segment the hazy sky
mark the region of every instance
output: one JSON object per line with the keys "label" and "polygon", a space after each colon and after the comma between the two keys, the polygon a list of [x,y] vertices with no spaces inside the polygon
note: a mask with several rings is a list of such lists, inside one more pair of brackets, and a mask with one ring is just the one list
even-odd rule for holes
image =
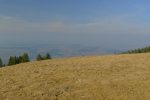
{"label": "hazy sky", "polygon": [[145,46],[150,44],[150,12],[149,14],[150,8],[150,0],[0,0],[0,42],[3,43],[13,43],[11,42],[18,43],[22,42],[29,43],[39,43],[41,42],[46,43],[50,42],[51,43],[68,43],[79,44],[104,46],[104,45],[108,47],[115,46],[118,48]]}

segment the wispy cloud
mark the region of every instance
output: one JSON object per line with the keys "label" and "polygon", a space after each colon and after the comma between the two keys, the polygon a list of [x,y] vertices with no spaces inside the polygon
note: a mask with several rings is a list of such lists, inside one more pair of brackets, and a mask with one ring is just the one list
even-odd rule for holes
{"label": "wispy cloud", "polygon": [[126,15],[121,15],[123,16],[116,16],[101,18],[97,18],[92,20],[88,23],[85,23],[87,24],[80,22],[82,23],[67,23],[67,21],[66,20],[62,21],[56,21],[50,22],[52,21],[42,22],[31,22],[26,20],[22,20],[9,16],[0,16],[0,32],[37,32],[56,32],[79,33],[117,33],[115,32],[120,33],[149,33],[150,31],[149,26],[150,28],[150,24],[143,23],[131,21],[128,19],[131,19],[130,16]]}

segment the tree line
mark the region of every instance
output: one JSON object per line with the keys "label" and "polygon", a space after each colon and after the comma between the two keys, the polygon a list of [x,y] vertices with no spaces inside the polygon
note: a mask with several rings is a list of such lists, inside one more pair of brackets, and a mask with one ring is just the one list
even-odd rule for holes
{"label": "tree line", "polygon": [[150,46],[146,46],[148,47],[141,48],[130,50],[127,51],[122,53],[123,54],[129,54],[142,53],[146,53],[150,52]]}
{"label": "tree line", "polygon": [[[5,65],[4,63],[3,65],[3,62],[1,58],[0,59],[0,67],[4,67],[8,65],[9,66],[18,64],[28,62],[30,62],[30,59],[28,53],[25,53],[19,56],[10,56],[8,62],[9,63]],[[36,59],[37,61],[44,60],[52,59],[50,54],[48,53],[44,56],[43,56],[40,54],[37,55]]]}

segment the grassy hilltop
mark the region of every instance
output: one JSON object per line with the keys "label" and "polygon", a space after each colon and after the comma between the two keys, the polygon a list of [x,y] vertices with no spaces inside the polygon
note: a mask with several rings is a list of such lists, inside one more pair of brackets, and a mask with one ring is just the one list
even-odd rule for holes
{"label": "grassy hilltop", "polygon": [[21,64],[8,67],[0,68],[0,100],[149,100],[150,98],[150,53],[146,53],[144,54],[133,54],[131,55],[127,54],[121,55],[99,56],[78,57],[70,58],[65,58],[57,59],[26,63]]}

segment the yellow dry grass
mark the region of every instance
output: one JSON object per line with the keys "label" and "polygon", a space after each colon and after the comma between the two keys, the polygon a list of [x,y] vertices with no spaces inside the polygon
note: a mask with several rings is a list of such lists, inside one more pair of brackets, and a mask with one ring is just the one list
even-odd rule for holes
{"label": "yellow dry grass", "polygon": [[51,60],[36,62],[26,63],[18,65],[2,68],[0,70],[0,100],[150,100],[150,52],[145,54],[120,55],[100,56],[79,57],[69,58],[55,59]]}

